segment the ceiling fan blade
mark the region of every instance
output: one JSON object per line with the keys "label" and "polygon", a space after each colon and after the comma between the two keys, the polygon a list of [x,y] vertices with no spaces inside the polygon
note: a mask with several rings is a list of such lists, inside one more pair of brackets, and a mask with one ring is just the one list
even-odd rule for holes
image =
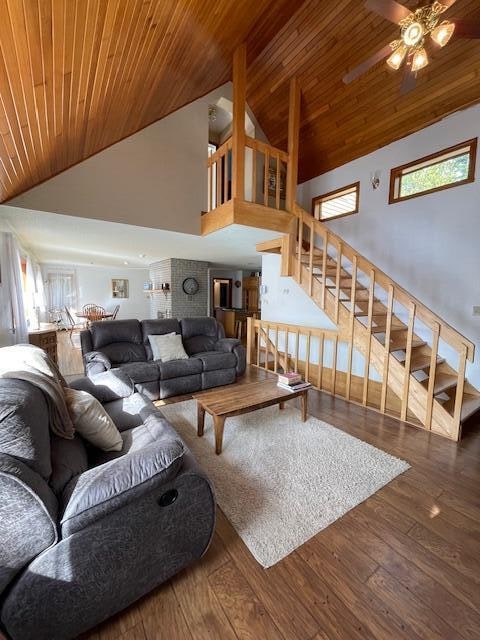
{"label": "ceiling fan blade", "polygon": [[400,90],[400,95],[405,95],[413,91],[416,87],[416,76],[411,70],[410,65],[405,65],[405,69]]}
{"label": "ceiling fan blade", "polygon": [[412,12],[408,9],[394,0],[367,0],[365,4],[367,9],[380,15],[394,23],[399,24],[401,20],[402,20],[409,16]]}
{"label": "ceiling fan blade", "polygon": [[476,39],[480,38],[480,22],[473,22],[458,20],[454,20],[455,26],[455,30],[454,35],[459,38]]}
{"label": "ceiling fan blade", "polygon": [[365,73],[371,68],[379,62],[388,56],[392,51],[391,45],[386,45],[372,56],[356,67],[346,74],[343,78],[343,82],[347,85]]}

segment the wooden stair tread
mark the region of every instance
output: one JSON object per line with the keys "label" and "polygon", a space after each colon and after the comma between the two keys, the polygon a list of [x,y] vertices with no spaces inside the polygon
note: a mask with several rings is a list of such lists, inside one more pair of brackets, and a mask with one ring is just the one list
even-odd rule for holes
{"label": "wooden stair tread", "polygon": [[[458,380],[457,376],[449,374],[442,373],[438,373],[435,377],[434,391],[434,395],[437,395],[455,387],[456,387]],[[429,380],[427,379],[421,383],[428,390]]]}
{"label": "wooden stair tread", "polygon": [[[421,355],[417,356],[413,355],[411,359],[410,368],[410,372],[420,371],[425,369],[429,369],[431,364],[431,355]],[[437,361],[436,359],[437,366],[445,362],[445,359],[437,355]]]}
{"label": "wooden stair tread", "polygon": [[[465,421],[480,410],[480,396],[468,394],[464,394],[462,404],[460,419],[461,423]],[[451,398],[442,405],[450,414],[453,414],[455,402],[455,397],[451,397]]]}
{"label": "wooden stair tread", "polygon": [[[405,330],[408,328],[400,321],[392,317],[391,328],[392,331]],[[376,325],[372,327],[372,333],[386,333],[386,322],[382,323],[376,323]]]}
{"label": "wooden stair tread", "polygon": [[[390,344],[390,352],[398,351],[402,350],[406,350],[407,334],[405,333],[402,337],[391,339]],[[412,338],[412,348],[416,348],[427,345],[427,343],[419,338]]]}

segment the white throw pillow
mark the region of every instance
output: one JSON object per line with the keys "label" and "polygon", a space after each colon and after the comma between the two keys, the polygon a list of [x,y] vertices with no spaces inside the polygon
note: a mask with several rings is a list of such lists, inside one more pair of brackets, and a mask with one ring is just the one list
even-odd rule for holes
{"label": "white throw pillow", "polygon": [[148,337],[152,351],[154,360],[159,360],[163,362],[180,359],[189,359],[184,349],[182,341],[182,336],[178,334],[172,333],[173,334],[155,335],[149,335]]}
{"label": "white throw pillow", "polygon": [[99,401],[87,392],[68,388],[64,388],[67,405],[75,430],[86,440],[96,447],[104,451],[120,451],[123,446],[123,441],[120,433],[113,421]]}

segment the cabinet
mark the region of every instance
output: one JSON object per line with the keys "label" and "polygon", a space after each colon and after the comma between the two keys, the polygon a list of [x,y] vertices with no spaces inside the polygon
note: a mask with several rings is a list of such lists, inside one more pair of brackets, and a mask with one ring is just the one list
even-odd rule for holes
{"label": "cabinet", "polygon": [[244,310],[252,312],[258,312],[260,305],[259,286],[260,288],[260,278],[256,276],[251,276],[243,279],[243,306]]}
{"label": "cabinet", "polygon": [[35,331],[29,333],[29,342],[33,345],[41,348],[47,353],[54,363],[58,365],[57,340],[57,332],[53,329],[46,329]]}

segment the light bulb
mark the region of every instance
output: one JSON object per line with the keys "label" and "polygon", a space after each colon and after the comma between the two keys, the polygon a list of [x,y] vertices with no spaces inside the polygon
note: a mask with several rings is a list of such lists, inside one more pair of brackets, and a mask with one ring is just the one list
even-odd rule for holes
{"label": "light bulb", "polygon": [[407,48],[403,43],[391,54],[387,60],[387,63],[392,69],[397,70],[399,69],[403,62],[407,53]]}
{"label": "light bulb", "polygon": [[455,24],[445,21],[439,25],[431,32],[431,36],[434,41],[441,47],[445,46],[449,41],[452,36],[455,29]]}
{"label": "light bulb", "polygon": [[412,64],[412,72],[416,72],[428,65],[428,57],[426,52],[424,48],[419,48],[415,53],[413,57]]}

